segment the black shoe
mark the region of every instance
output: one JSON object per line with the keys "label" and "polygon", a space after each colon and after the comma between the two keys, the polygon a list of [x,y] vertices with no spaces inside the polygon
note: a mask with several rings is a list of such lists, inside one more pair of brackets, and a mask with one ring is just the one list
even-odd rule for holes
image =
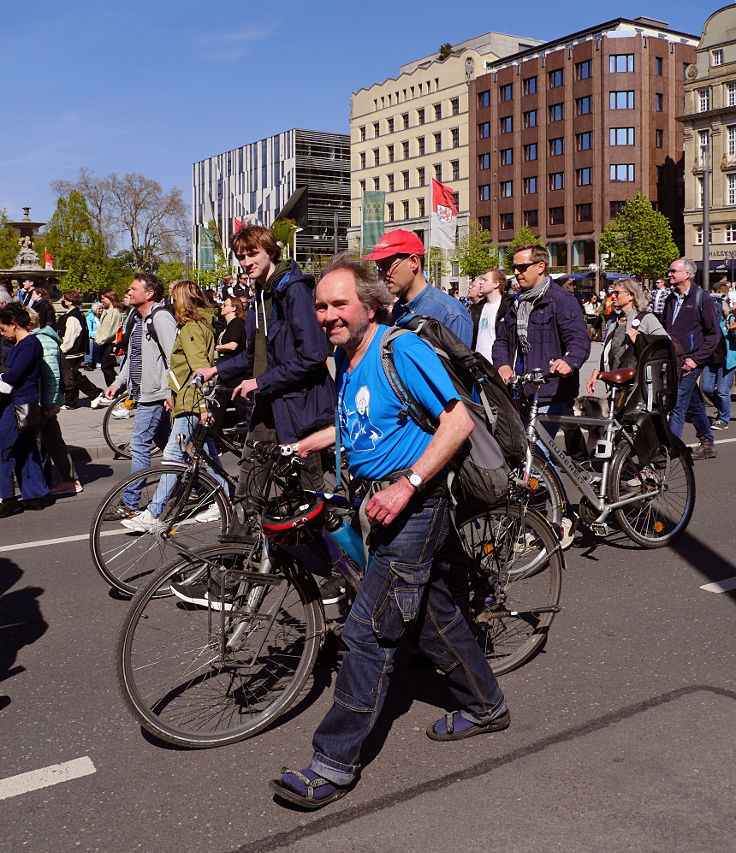
{"label": "black shoe", "polygon": [[35,499],[27,499],[23,500],[22,505],[23,510],[30,511],[39,511],[44,509],[47,505],[45,501],[40,498]]}
{"label": "black shoe", "polygon": [[714,446],[714,439],[700,438],[700,445],[692,451],[692,459],[698,461],[717,457],[717,452]]}
{"label": "black shoe", "polygon": [[328,605],[335,604],[344,599],[346,593],[345,580],[340,576],[331,576],[324,581],[320,586],[320,594],[323,605]]}
{"label": "black shoe", "polygon": [[5,518],[22,512],[23,508],[15,497],[14,498],[6,499],[0,502],[0,518]]}
{"label": "black shoe", "polygon": [[136,509],[132,509],[121,503],[109,509],[105,514],[103,521],[113,521],[132,518],[140,512]]}

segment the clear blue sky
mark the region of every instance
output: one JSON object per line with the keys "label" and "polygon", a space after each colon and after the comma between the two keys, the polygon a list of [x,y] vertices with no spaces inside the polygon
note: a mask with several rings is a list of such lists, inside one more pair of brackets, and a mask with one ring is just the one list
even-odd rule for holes
{"label": "clear blue sky", "polygon": [[0,203],[14,219],[23,205],[31,205],[34,218],[49,218],[56,202],[48,184],[55,178],[74,179],[80,166],[87,166],[100,175],[138,171],[168,187],[179,186],[190,203],[190,167],[194,161],[292,127],[348,132],[350,92],[396,74],[400,64],[434,52],[442,42],[456,43],[489,30],[547,40],[615,18],[644,15],[668,22],[672,28],[699,35],[706,17],[725,4],[701,4],[679,0],[589,6],[564,0],[499,4],[470,0],[457,4],[427,0],[424,4],[381,0],[364,3],[285,0],[274,3],[208,3],[201,0],[127,0],[123,3],[44,0],[32,4],[7,0],[3,5],[0,56],[5,94],[0,149]]}

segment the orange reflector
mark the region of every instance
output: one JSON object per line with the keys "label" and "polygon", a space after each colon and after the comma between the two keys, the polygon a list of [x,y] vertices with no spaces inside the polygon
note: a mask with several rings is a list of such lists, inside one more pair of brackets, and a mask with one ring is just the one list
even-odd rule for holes
{"label": "orange reflector", "polygon": [[483,545],[483,553],[486,555],[493,553],[494,549],[494,547],[492,543],[487,543]]}
{"label": "orange reflector", "polygon": [[530,477],[529,482],[529,488],[533,490],[535,490],[539,489],[540,485],[538,478],[534,477]]}
{"label": "orange reflector", "polygon": [[654,531],[657,533],[662,533],[664,529],[664,525],[661,521],[657,521],[654,525]]}

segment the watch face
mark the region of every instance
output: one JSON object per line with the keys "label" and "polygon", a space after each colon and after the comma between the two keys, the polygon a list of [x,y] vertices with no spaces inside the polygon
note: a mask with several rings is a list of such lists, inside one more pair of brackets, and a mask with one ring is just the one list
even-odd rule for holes
{"label": "watch face", "polygon": [[422,484],[422,480],[420,476],[413,472],[408,477],[409,481],[415,488],[419,488]]}

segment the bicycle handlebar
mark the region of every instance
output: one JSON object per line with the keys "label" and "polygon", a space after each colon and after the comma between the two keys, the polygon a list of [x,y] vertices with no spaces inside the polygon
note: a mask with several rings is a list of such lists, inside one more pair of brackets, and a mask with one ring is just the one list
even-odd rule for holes
{"label": "bicycle handlebar", "polygon": [[539,368],[528,373],[512,376],[509,380],[509,384],[513,386],[524,384],[542,385],[554,378],[558,378],[559,374],[551,372],[544,372]]}

